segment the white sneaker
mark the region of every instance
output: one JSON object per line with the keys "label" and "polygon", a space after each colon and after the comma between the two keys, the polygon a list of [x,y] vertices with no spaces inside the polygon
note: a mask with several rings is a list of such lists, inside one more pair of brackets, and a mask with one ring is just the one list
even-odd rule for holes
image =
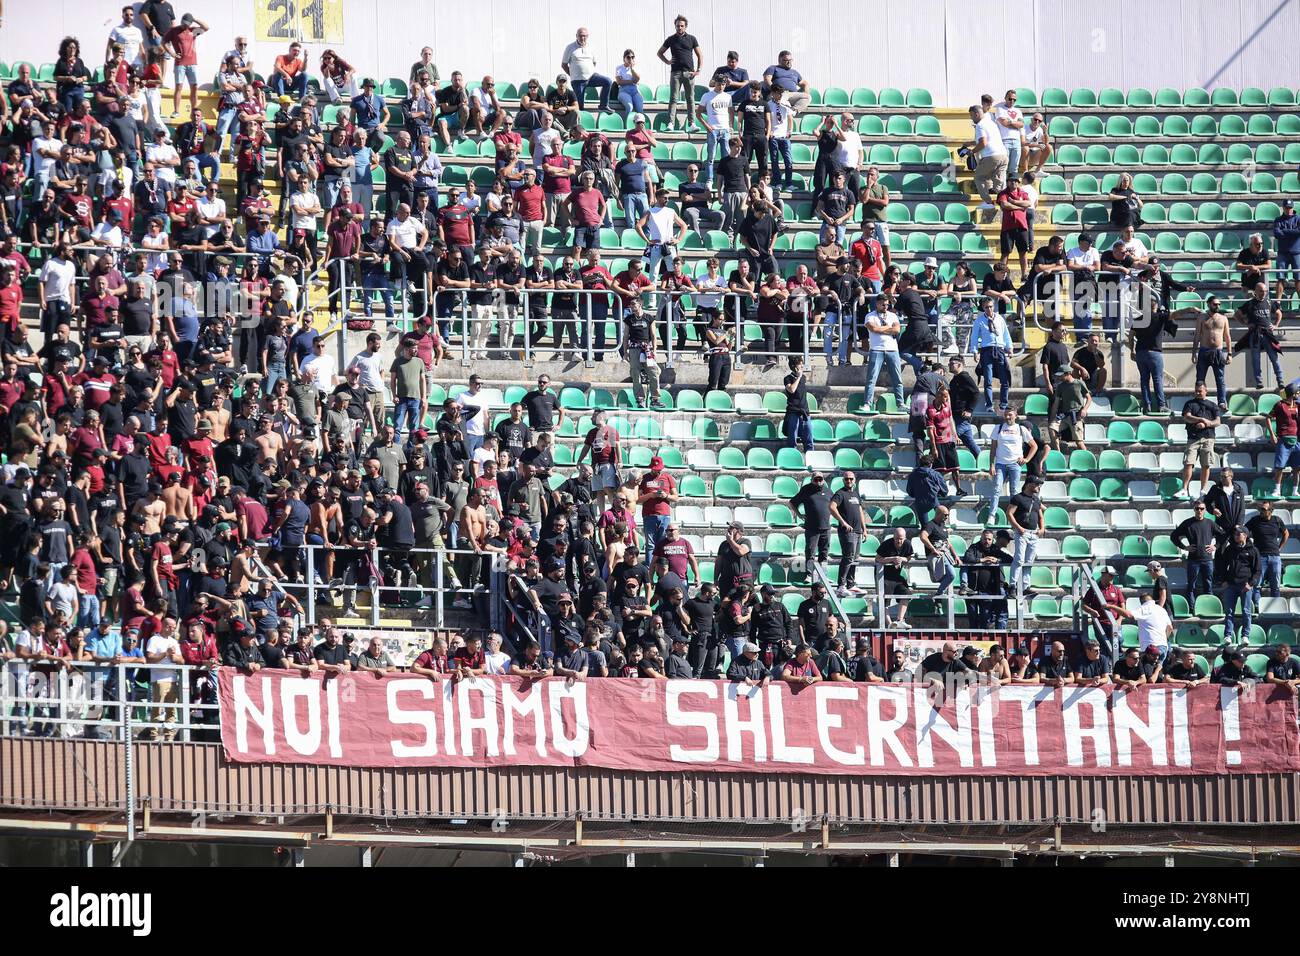
{"label": "white sneaker", "polygon": [[343,608],[340,617],[360,617],[360,614],[357,608],[353,605],[348,605]]}
{"label": "white sneaker", "polygon": [[904,621],[897,621],[891,626],[895,629],[910,630],[912,625]]}

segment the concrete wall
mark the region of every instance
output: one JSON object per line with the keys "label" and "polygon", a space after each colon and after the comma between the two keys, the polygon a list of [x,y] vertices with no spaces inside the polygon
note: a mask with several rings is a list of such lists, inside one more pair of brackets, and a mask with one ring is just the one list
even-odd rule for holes
{"label": "concrete wall", "polygon": [[[780,49],[794,51],[797,65],[814,86],[926,87],[939,105],[964,105],[983,91],[998,93],[1010,86],[1267,87],[1297,83],[1300,0],[1151,0],[1136,7],[1121,0],[1099,0],[1082,6],[1058,0],[785,0],[645,0],[641,2],[593,3],[589,0],[552,0],[544,5],[525,5],[516,0],[342,0],[345,33],[341,51],[361,72],[404,78],[421,45],[431,45],[443,76],[458,68],[474,79],[486,73],[515,84],[531,75],[554,79],[560,52],[580,23],[591,29],[592,43],[611,73],[625,47],[636,48],[646,83],[667,83],[666,69],[652,58],[677,13],[685,14],[706,55],[706,70],[722,63],[727,48],[736,49],[752,75],[771,63]],[[0,59],[53,62],[61,36],[79,36],[93,68],[119,9],[114,0],[48,0],[38,5],[11,4],[0,39]],[[200,40],[201,73],[211,76],[236,33],[253,37],[254,0],[172,0],[179,15],[189,9],[211,26],[213,32]],[[281,44],[253,43],[259,73],[269,67]],[[313,68],[322,46],[309,47]]]}

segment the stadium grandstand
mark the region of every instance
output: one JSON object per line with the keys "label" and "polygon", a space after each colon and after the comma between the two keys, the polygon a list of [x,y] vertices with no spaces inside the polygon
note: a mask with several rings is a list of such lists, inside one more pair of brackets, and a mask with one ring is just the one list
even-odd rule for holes
{"label": "stadium grandstand", "polygon": [[[306,849],[381,846],[368,817],[434,820],[408,844],[568,857],[614,852],[919,854],[1257,857],[1295,819],[1300,593],[1300,378],[1294,332],[1300,296],[1300,107],[1293,54],[1272,54],[1300,25],[1294,4],[1232,26],[1228,62],[1152,63],[1101,29],[1045,22],[1051,5],[1020,1],[1036,45],[977,70],[942,41],[993,42],[955,3],[889,4],[887,67],[859,61],[822,27],[755,34],[705,3],[624,12],[602,4],[500,50],[436,3],[411,10],[412,28],[321,1],[272,23],[275,3],[147,3],[57,4],[47,24],[10,4],[0,41],[0,380],[0,833],[107,842],[186,838],[169,814],[280,819],[262,835],[232,828],[227,841]],[[437,689],[441,749],[372,743],[360,726],[415,724],[391,682]],[[1140,697],[1161,741],[1142,762],[1122,716],[1076,755],[1080,702],[1093,691],[1118,712]],[[1058,707],[1059,719],[1020,755],[991,757],[1020,702],[986,715],[976,694]],[[871,742],[844,757],[820,683],[861,703]],[[916,737],[877,754],[883,700],[918,709]],[[517,759],[512,728],[535,705],[537,759]],[[658,726],[709,727],[710,756],[680,756],[691,747]],[[1160,58],[1196,48],[1200,4]],[[959,784],[974,772],[1019,782],[996,797]],[[292,701],[311,680],[310,730],[301,733]],[[674,725],[692,692],[720,708]],[[497,682],[482,717],[463,687]],[[918,710],[928,694],[942,730],[934,744]],[[496,2],[488,30],[520,32]],[[1097,835],[1097,808],[1130,836]],[[1250,848],[1218,823],[1253,824]]]}

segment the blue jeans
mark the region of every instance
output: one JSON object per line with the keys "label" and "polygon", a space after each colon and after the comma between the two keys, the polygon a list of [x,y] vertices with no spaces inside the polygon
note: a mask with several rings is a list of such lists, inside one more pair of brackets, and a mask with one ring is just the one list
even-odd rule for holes
{"label": "blue jeans", "polygon": [[1196,385],[1205,382],[1207,373],[1212,370],[1216,381],[1216,397],[1219,405],[1226,407],[1227,401],[1225,379],[1226,350],[1215,351],[1207,349],[1199,349],[1196,358]]}
{"label": "blue jeans", "polygon": [[727,142],[732,132],[730,129],[716,130],[711,128],[707,130],[704,154],[705,166],[705,182],[712,187],[713,182],[715,161],[719,158],[725,158],[727,151]]}
{"label": "blue jeans", "polygon": [[815,448],[812,436],[810,419],[808,416],[795,413],[787,412],[784,417],[782,427],[782,432],[785,438],[786,447],[796,447],[798,443],[802,443],[806,452]]}
{"label": "blue jeans", "polygon": [[900,353],[892,351],[872,350],[869,355],[865,404],[868,409],[873,408],[876,385],[882,364],[888,368],[892,378],[896,400],[901,409],[904,403],[900,359]]}
{"label": "blue jeans", "polygon": [[264,394],[268,396],[272,394],[275,385],[278,380],[287,378],[287,371],[284,362],[269,362],[266,371],[266,377],[264,381]]}
{"label": "blue jeans", "polygon": [[1014,551],[1011,569],[1010,583],[1014,595],[1017,580],[1022,580],[1024,589],[1030,588],[1031,578],[1030,570],[1036,555],[1038,536],[1036,531],[1027,531],[1022,534],[1013,533],[1014,541]]}
{"label": "blue jeans", "polygon": [[409,417],[409,426],[412,431],[420,425],[421,404],[417,398],[397,398],[395,405],[395,414],[394,425],[396,433],[400,436],[405,422]]}
{"label": "blue jeans", "polygon": [[1012,463],[994,463],[995,478],[989,514],[991,521],[996,515],[1001,496],[1001,489],[1003,481],[1007,483],[1009,497],[1013,497],[1018,493],[1020,485],[1021,465]]}
{"label": "blue jeans", "polygon": [[1141,405],[1147,409],[1163,408],[1166,403],[1163,385],[1164,357],[1161,351],[1138,350],[1135,355],[1140,378]]}
{"label": "blue jeans", "polygon": [[986,407],[990,412],[994,411],[992,392],[992,383],[995,376],[999,383],[1000,406],[1004,408],[1008,405],[1011,375],[1004,350],[994,346],[986,346],[979,350],[979,363],[980,373],[984,380],[983,390]]}
{"label": "blue jeans", "polygon": [[1018,174],[1019,164],[1022,151],[1022,145],[1019,139],[1011,143],[1004,142],[1008,155],[1008,163],[1007,167],[1008,175],[1014,174]]}
{"label": "blue jeans", "polygon": [[223,110],[219,113],[216,125],[216,134],[220,150],[224,150],[226,146],[225,136],[233,130],[238,133],[239,126],[237,109],[232,108]]}
{"label": "blue jeans", "polygon": [[1213,559],[1191,559],[1187,560],[1188,582],[1188,602],[1194,605],[1197,595],[1212,593],[1213,589]]}
{"label": "blue jeans", "polygon": [[269,80],[268,85],[277,96],[292,92],[298,98],[305,96],[307,89],[307,73],[303,69],[290,82],[286,82],[283,75],[275,71]]}
{"label": "blue jeans", "polygon": [[956,579],[957,571],[956,567],[945,557],[941,557],[943,568],[943,574],[937,582],[937,594],[946,594]]}
{"label": "blue jeans", "polygon": [[1239,599],[1241,604],[1242,632],[1243,640],[1247,640],[1252,626],[1253,602],[1253,588],[1248,584],[1241,585],[1229,584],[1224,588],[1223,603],[1225,610],[1225,637],[1230,643],[1235,639],[1237,619],[1236,609]]}
{"label": "blue jeans", "polygon": [[898,353],[900,360],[907,363],[913,370],[916,375],[920,375],[924,370],[924,362],[918,355],[900,349]]}
{"label": "blue jeans", "polygon": [[[770,160],[772,168],[772,182],[773,188],[791,189],[792,185],[792,161],[791,144],[789,138],[778,138],[772,137],[768,142]],[[785,169],[784,181],[780,175],[780,165],[783,161]]]}
{"label": "blue jeans", "polygon": [[220,179],[220,161],[210,153],[203,152],[187,158],[193,158],[205,183]]}
{"label": "blue jeans", "polygon": [[590,87],[600,91],[598,109],[603,110],[608,109],[611,83],[610,79],[598,73],[585,80],[573,80],[572,88],[581,109],[585,110],[585,94]]}
{"label": "blue jeans", "polygon": [[1254,590],[1253,595],[1254,604],[1258,605],[1261,595],[1261,586],[1267,584],[1271,597],[1279,597],[1282,573],[1282,564],[1280,555],[1261,555],[1262,572],[1259,584]]}
{"label": "blue jeans", "polygon": [[665,536],[667,528],[670,522],[670,515],[651,515],[643,517],[642,521],[645,543],[646,564],[651,564],[654,551],[658,544]]}
{"label": "blue jeans", "polygon": [[646,194],[643,192],[620,194],[620,203],[624,212],[625,228],[630,229],[634,228],[635,224],[646,211],[648,207]]}
{"label": "blue jeans", "polygon": [[638,88],[634,83],[618,87],[617,97],[624,109],[626,119],[630,122],[632,114],[644,112],[644,101]]}
{"label": "blue jeans", "polygon": [[1279,388],[1285,382],[1280,363],[1280,353],[1270,347],[1266,343],[1261,347],[1251,347],[1249,351],[1251,376],[1255,388],[1263,388],[1264,382],[1261,366],[1261,351],[1266,353],[1274,371],[1275,383]]}
{"label": "blue jeans", "polygon": [[955,432],[958,439],[971,453],[974,457],[978,458],[980,451],[976,437],[976,432],[973,425],[970,421],[960,420],[955,423]]}
{"label": "blue jeans", "polygon": [[100,609],[100,602],[98,596],[94,594],[87,594],[81,593],[79,597],[79,603],[78,626],[85,628],[95,628],[99,623],[101,614]]}
{"label": "blue jeans", "polygon": [[835,352],[834,333],[838,326],[839,334],[838,356],[841,366],[849,362],[849,352],[854,338],[854,315],[850,312],[829,312],[825,315],[823,330],[824,349],[828,365],[832,364],[832,358]]}
{"label": "blue jeans", "polygon": [[379,292],[384,303],[386,317],[390,318],[394,317],[394,303],[392,291],[386,276],[381,270],[366,272],[363,278],[364,301],[364,315],[369,316],[373,315],[372,292]]}

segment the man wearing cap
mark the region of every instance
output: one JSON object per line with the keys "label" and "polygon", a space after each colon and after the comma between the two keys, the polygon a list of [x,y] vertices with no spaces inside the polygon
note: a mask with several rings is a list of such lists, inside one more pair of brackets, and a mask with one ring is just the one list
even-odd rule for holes
{"label": "man wearing cap", "polygon": [[1019,176],[1013,172],[1007,178],[1006,186],[996,195],[996,203],[1002,213],[999,241],[1001,263],[1005,265],[1013,249],[1018,253],[1021,275],[1028,275],[1027,253],[1029,248],[1028,233],[1028,211],[1031,205],[1030,197],[1021,186]]}
{"label": "man wearing cap", "polygon": [[1194,604],[1197,596],[1204,593],[1213,593],[1214,558],[1217,547],[1217,525],[1208,515],[1205,500],[1197,500],[1193,506],[1193,515],[1182,522],[1170,534],[1171,544],[1186,551],[1186,561],[1188,596],[1188,602]]}
{"label": "man wearing cap", "polygon": [[1230,687],[1248,686],[1259,682],[1259,678],[1246,667],[1246,655],[1239,649],[1224,651],[1222,658],[1223,663],[1214,669],[1209,683]]}
{"label": "man wearing cap", "polygon": [[1253,597],[1258,588],[1262,569],[1259,551],[1250,539],[1248,530],[1242,525],[1234,529],[1231,542],[1219,552],[1216,558],[1216,577],[1224,587],[1222,601],[1225,611],[1225,637],[1228,642],[1234,642],[1237,625],[1237,605],[1240,600],[1242,620],[1242,642],[1249,641],[1253,614]]}
{"label": "man wearing cap", "polygon": [[1103,645],[1107,657],[1112,661],[1118,658],[1118,641],[1121,619],[1130,619],[1134,616],[1127,610],[1123,593],[1115,581],[1117,573],[1114,567],[1108,565],[1102,569],[1098,583],[1095,587],[1087,587],[1080,607],[1091,620],[1092,628]]}
{"label": "man wearing cap", "polygon": [[1015,685],[1022,685],[1039,684],[1041,681],[1036,664],[1032,657],[1029,645],[1021,643],[1012,649],[1009,656],[1010,684]]}
{"label": "man wearing cap", "polygon": [[[572,680],[585,680],[588,674],[589,656],[582,646],[582,637],[576,627],[565,629],[563,644],[563,648],[557,652],[554,663],[554,675]],[[572,611],[572,599],[570,598],[569,607]]]}
{"label": "man wearing cap", "polygon": [[361,92],[352,98],[350,102],[354,124],[367,135],[366,141],[372,150],[382,145],[383,136],[390,121],[390,114],[384,98],[375,94],[375,80],[368,77],[363,80]]}
{"label": "man wearing cap", "polygon": [[1045,516],[1039,493],[1042,482],[1040,475],[1032,474],[1026,477],[1022,491],[1011,497],[1006,515],[1014,534],[1014,556],[1011,569],[1011,585],[1014,590],[1019,581],[1023,596],[1031,596],[1034,592],[1031,586],[1031,568],[1034,561],[1039,537],[1045,530]]}
{"label": "man wearing cap", "polygon": [[672,509],[678,498],[675,478],[665,470],[662,457],[656,456],[651,459],[649,470],[642,478],[638,488],[638,503],[642,508],[642,523],[645,534],[645,560],[648,565],[654,553],[665,536],[671,520]]}
{"label": "man wearing cap", "polygon": [[742,645],[742,652],[740,656],[732,660],[727,671],[727,679],[733,683],[746,685],[750,687],[765,686],[770,682],[770,671],[759,659],[760,648],[757,644],[748,641]]}

